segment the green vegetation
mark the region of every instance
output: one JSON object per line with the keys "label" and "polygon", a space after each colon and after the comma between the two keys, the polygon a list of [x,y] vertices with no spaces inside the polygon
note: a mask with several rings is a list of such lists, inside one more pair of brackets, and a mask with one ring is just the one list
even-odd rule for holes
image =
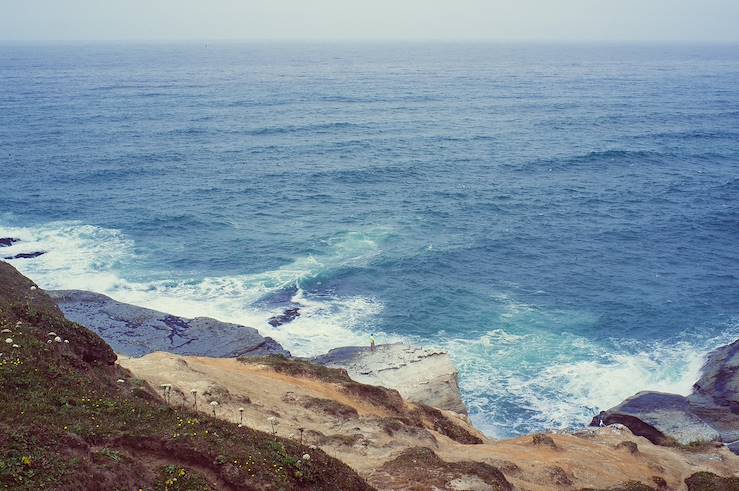
{"label": "green vegetation", "polygon": [[114,364],[116,357],[108,345],[87,329],[66,320],[48,297],[6,263],[0,263],[0,330],[9,329],[0,337],[0,489],[16,490],[67,489],[203,490],[210,489],[371,489],[353,470],[319,450],[312,450],[297,443],[216,419],[201,413],[166,405],[153,389]]}

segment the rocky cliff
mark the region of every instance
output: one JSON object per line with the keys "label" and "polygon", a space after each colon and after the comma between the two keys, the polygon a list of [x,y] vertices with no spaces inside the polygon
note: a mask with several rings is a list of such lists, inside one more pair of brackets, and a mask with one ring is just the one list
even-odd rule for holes
{"label": "rocky cliff", "polygon": [[66,319],[46,294],[7,264],[0,261],[0,454],[0,490],[188,490],[347,489],[368,490],[373,489],[349,467],[316,448],[310,448],[295,440],[237,425],[217,417],[217,407],[211,412],[173,405],[169,390],[158,391],[116,363],[116,354],[98,335]]}

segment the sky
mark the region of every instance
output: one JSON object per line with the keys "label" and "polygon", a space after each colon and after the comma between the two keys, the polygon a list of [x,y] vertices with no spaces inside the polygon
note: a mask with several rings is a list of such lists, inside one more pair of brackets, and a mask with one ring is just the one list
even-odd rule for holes
{"label": "sky", "polygon": [[442,40],[575,41],[646,41],[739,42],[739,0],[24,0],[0,0],[0,40],[356,40]]}

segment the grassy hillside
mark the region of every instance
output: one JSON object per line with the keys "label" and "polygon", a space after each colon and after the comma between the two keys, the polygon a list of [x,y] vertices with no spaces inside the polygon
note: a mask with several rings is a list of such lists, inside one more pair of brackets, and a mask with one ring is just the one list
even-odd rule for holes
{"label": "grassy hillside", "polygon": [[326,489],[358,490],[371,489],[353,470],[319,450],[306,447],[294,442],[166,404],[154,390],[115,365],[116,356],[105,342],[87,329],[66,320],[48,297],[8,264],[0,262],[0,331],[0,396],[0,489],[132,489],[155,490],[238,489]]}

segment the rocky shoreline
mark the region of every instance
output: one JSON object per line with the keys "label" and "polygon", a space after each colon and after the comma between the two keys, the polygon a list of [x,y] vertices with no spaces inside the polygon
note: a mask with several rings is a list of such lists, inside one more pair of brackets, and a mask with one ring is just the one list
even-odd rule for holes
{"label": "rocky shoreline", "polygon": [[[88,328],[108,342],[116,353],[132,357],[139,357],[156,352],[166,352],[181,355],[223,358],[252,357],[275,355],[291,358],[291,354],[272,338],[263,336],[253,327],[222,322],[211,318],[188,319],[170,314],[116,301],[102,294],[77,290],[47,291],[67,318]],[[458,373],[448,353],[401,344],[379,345],[374,353],[367,347],[343,347],[309,359],[313,363],[346,370],[351,378],[362,383],[382,386],[397,390],[406,399],[464,415],[468,414],[458,387]]]}
{"label": "rocky shoreline", "polygon": [[[105,339],[117,353],[133,357],[139,357],[159,351],[181,355],[226,358],[277,355],[291,359],[291,354],[272,338],[262,336],[257,329],[207,318],[188,319],[141,307],[116,301],[104,295],[83,291],[48,291],[67,318],[85,326]],[[725,445],[739,455],[739,341],[718,349],[708,355],[701,379],[695,383],[693,394],[686,396],[654,392],[641,392],[594,417],[590,424],[594,426],[620,424],[655,444],[691,446],[714,442]],[[443,352],[401,344],[379,345],[374,352],[368,347],[340,347],[306,360],[327,367],[344,369],[353,380],[361,383],[395,389],[406,399],[466,416],[467,412],[458,387],[458,373],[449,355]]]}
{"label": "rocky shoreline", "polygon": [[[291,358],[291,354],[272,338],[262,336],[256,328],[201,317],[189,319],[158,311],[120,302],[99,293],[77,290],[47,291],[67,318],[86,327],[102,337],[118,353],[132,357],[139,357],[159,351],[181,355],[226,358],[278,355]],[[712,442],[723,444],[739,455],[739,340],[710,353],[699,379],[688,396],[655,392],[639,392],[613,408],[603,411],[592,419],[591,426],[622,424],[638,435],[658,445],[696,445]],[[401,344],[379,345],[374,353],[367,347],[338,347],[325,354],[309,358],[310,362],[334,368],[344,369],[357,382],[396,389],[405,399],[467,416],[467,411],[458,387],[458,373],[449,355],[443,352]],[[273,327],[290,322],[300,315],[299,308],[291,308],[268,321]],[[11,237],[2,237],[0,247],[12,246],[21,240]],[[32,251],[5,259],[33,258],[44,251]]]}
{"label": "rocky shoreline", "polygon": [[[243,430],[263,432],[254,443],[264,447],[267,438],[320,454],[349,466],[331,469],[351,481],[350,467],[374,489],[575,490],[733,490],[739,488],[739,458],[724,445],[736,429],[737,342],[712,353],[691,397],[642,393],[593,420],[595,427],[564,434],[548,433],[507,440],[489,440],[470,424],[458,390],[456,369],[446,353],[399,344],[378,346],[375,352],[366,347],[343,347],[311,359],[294,358],[273,340],[261,336],[256,329],[207,319],[188,319],[115,301],[102,295],[79,291],[44,292],[0,261],[0,299],[5,298],[6,333],[21,342],[11,348],[34,363],[45,361],[49,373],[34,383],[16,386],[53,396],[44,415],[60,419],[72,408],[80,407],[82,392],[64,396],[75,405],[53,406],[56,365],[67,366],[70,379],[102,384],[99,389],[118,394],[122,405],[149,404],[166,427],[172,414],[183,412],[176,429],[149,439],[172,452],[183,450],[179,429],[183,422],[207,418],[233,425],[218,432],[226,435]],[[216,455],[190,461],[213,482],[236,481]],[[148,462],[145,451],[119,439],[105,440],[135,462]],[[98,442],[66,433],[95,462]],[[93,377],[78,377],[88,361],[105,357],[105,367]],[[136,417],[123,428],[140,433],[146,430]],[[58,334],[73,341],[58,347],[46,335]],[[36,350],[34,362],[25,351],[27,344]],[[37,373],[16,367],[18,377]],[[39,419],[27,406],[29,421]],[[345,489],[366,489],[358,483]],[[89,423],[98,429],[98,416]],[[79,324],[61,319],[62,313]],[[25,395],[8,400],[25,401]]]}

